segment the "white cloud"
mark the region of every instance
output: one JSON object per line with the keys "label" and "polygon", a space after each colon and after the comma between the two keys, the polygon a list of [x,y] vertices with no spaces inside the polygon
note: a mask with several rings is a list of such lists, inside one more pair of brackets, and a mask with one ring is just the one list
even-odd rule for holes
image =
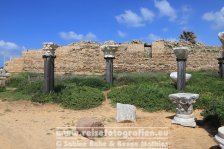
{"label": "white cloud", "polygon": [[147,22],[152,22],[155,16],[153,12],[146,8],[142,8],[140,9],[142,16],[143,20]]}
{"label": "white cloud", "polygon": [[142,20],[141,16],[138,15],[130,10],[126,10],[124,14],[121,14],[115,17],[118,23],[125,24],[128,26],[133,27],[140,27],[145,25],[142,21]]}
{"label": "white cloud", "polygon": [[153,42],[154,41],[160,40],[162,38],[160,36],[150,33],[145,39]]}
{"label": "white cloud", "polygon": [[152,22],[155,16],[153,12],[146,8],[141,8],[140,10],[141,14],[138,14],[130,10],[126,10],[123,14],[121,14],[115,17],[118,23],[124,24],[128,26],[129,27],[141,27],[146,25],[146,23],[148,23]]}
{"label": "white cloud", "polygon": [[19,49],[21,48],[15,43],[2,40],[0,40],[0,58],[2,59],[6,58],[4,59],[7,60],[11,57],[15,57],[20,55],[20,53],[21,53]]}
{"label": "white cloud", "polygon": [[217,29],[221,29],[224,28],[224,7],[221,7],[223,8],[219,11],[215,12],[209,12],[205,13],[202,17],[203,20],[213,22],[214,25],[212,26]]}
{"label": "white cloud", "polygon": [[154,0],[155,7],[159,10],[161,16],[165,16],[169,17],[170,22],[171,21],[174,21],[177,17],[176,10],[171,6],[167,0]]}
{"label": "white cloud", "polygon": [[119,37],[126,37],[128,35],[126,33],[119,30],[117,32]]}
{"label": "white cloud", "polygon": [[164,32],[167,32],[168,30],[168,28],[162,28],[163,33]]}
{"label": "white cloud", "polygon": [[182,5],[180,12],[181,10],[181,15],[179,23],[180,25],[184,25],[188,24],[190,16],[193,10],[192,9],[190,6],[184,5],[183,7]]}
{"label": "white cloud", "polygon": [[78,41],[83,40],[96,40],[97,39],[96,35],[90,32],[89,33],[85,35],[81,34],[78,34],[72,31],[68,32],[61,32],[59,33],[60,37],[66,40],[80,40]]}
{"label": "white cloud", "polygon": [[16,44],[12,42],[8,42],[1,40],[0,41],[0,48],[1,52],[3,50],[13,50],[18,49],[19,46]]}

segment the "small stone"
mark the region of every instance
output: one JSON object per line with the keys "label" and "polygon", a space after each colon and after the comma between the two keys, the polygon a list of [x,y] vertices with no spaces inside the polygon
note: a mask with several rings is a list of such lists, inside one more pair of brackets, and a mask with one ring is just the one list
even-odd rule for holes
{"label": "small stone", "polygon": [[116,107],[117,109],[117,114],[116,118],[117,122],[135,122],[136,120],[136,107],[132,105],[128,104],[125,104],[117,103]]}
{"label": "small stone", "polygon": [[[177,72],[172,72],[170,75],[170,77],[175,84],[177,81]],[[186,73],[186,83],[189,81],[192,76],[191,74]]]}
{"label": "small stone", "polygon": [[78,120],[76,127],[76,129],[79,133],[80,134],[85,137],[89,138],[90,137],[96,137],[103,136],[104,134],[104,127],[103,123],[98,120],[95,118],[91,118],[85,117],[87,118],[82,118]]}

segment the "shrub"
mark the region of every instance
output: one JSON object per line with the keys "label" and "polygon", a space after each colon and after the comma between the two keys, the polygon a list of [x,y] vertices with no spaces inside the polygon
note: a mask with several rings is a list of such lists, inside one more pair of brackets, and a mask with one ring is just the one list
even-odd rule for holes
{"label": "shrub", "polygon": [[115,74],[114,80],[114,84],[115,86],[126,85],[133,84],[148,83],[146,82],[150,83],[154,83],[152,82],[156,83],[156,82],[158,83],[162,81],[166,81],[168,80],[169,82],[168,73],[167,75],[163,73],[155,72],[154,73],[150,72],[151,73],[127,73]]}
{"label": "shrub", "polygon": [[104,80],[98,77],[89,77],[79,76],[75,76],[77,77],[73,77],[66,79],[62,80],[58,80],[58,84],[60,84],[66,86],[70,84],[72,85],[81,86],[79,87],[83,86],[86,86],[94,88],[97,88],[101,90],[105,90],[110,88],[110,84],[108,83]]}
{"label": "shrub", "polygon": [[173,110],[174,108],[174,104],[171,103],[168,98],[168,94],[172,93],[176,90],[175,89],[169,88],[165,88],[161,89],[159,85],[149,84],[141,84],[139,85],[131,85],[126,87],[113,89],[109,94],[109,98],[110,98],[113,104],[120,103],[131,104],[144,109],[148,111],[168,110]]}
{"label": "shrub", "polygon": [[57,94],[53,92],[49,94],[47,94],[42,92],[38,92],[32,96],[31,101],[33,102],[44,103],[53,102],[51,103],[57,102],[59,97],[58,96]]}
{"label": "shrub", "polygon": [[103,102],[104,98],[104,97],[102,93],[99,89],[88,87],[67,86],[62,92],[60,98],[62,105],[63,106],[67,108],[76,109],[86,109],[96,107],[100,105]]}
{"label": "shrub", "polygon": [[223,98],[221,99],[215,99],[207,105],[207,106],[204,112],[203,113],[204,119],[207,120],[212,121],[215,126],[218,127],[222,125],[224,125],[224,100]]}
{"label": "shrub", "polygon": [[5,91],[5,87],[0,87],[0,92],[4,92]]}

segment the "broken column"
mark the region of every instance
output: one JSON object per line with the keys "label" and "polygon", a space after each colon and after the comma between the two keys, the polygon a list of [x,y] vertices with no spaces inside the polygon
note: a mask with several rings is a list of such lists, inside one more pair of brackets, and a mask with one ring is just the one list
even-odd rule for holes
{"label": "broken column", "polygon": [[53,91],[54,89],[54,59],[56,58],[55,53],[55,51],[59,46],[51,42],[46,42],[44,43],[43,44],[43,51],[45,51],[45,54],[43,55],[44,61],[44,92],[49,93]]}
{"label": "broken column", "polygon": [[190,51],[188,47],[178,47],[173,49],[174,51],[175,56],[176,54],[177,68],[177,90],[183,90],[185,89],[186,79],[186,65],[187,57],[189,53],[189,51]]}
{"label": "broken column", "polygon": [[104,53],[104,58],[106,61],[106,81],[111,84],[113,83],[113,59],[115,59],[115,53],[118,49],[119,45],[112,41],[107,41],[109,42],[105,42],[101,47],[101,48]]}
{"label": "broken column", "polygon": [[218,37],[220,40],[222,44],[222,51],[220,51],[218,58],[217,58],[219,66],[219,74],[221,78],[224,78],[224,32],[220,32],[218,35]]}
{"label": "broken column", "polygon": [[0,71],[0,87],[3,87],[4,88],[6,84],[6,82],[10,76],[10,73],[6,73],[6,70],[3,68],[1,68]]}
{"label": "broken column", "polygon": [[169,95],[169,99],[174,103],[176,104],[176,114],[172,121],[172,123],[181,125],[183,126],[196,127],[195,116],[193,114],[193,102],[194,104],[199,97],[199,94],[185,93],[177,93],[175,94],[171,94]]}

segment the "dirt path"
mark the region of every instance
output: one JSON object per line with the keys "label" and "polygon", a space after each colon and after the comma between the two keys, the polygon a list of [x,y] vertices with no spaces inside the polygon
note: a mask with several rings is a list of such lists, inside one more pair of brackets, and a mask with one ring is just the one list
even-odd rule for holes
{"label": "dirt path", "polygon": [[[211,147],[216,145],[212,137],[205,129],[200,127],[194,128],[183,127],[178,125],[171,125],[171,118],[175,113],[163,112],[165,111],[151,113],[145,112],[140,109],[137,110],[137,114],[138,118],[136,123],[116,123],[115,120],[116,110],[110,105],[107,99],[101,106],[92,109],[75,111],[73,110],[64,109],[57,105],[51,104],[47,104],[43,105],[32,103],[28,101],[16,101],[12,102],[4,101],[0,101],[0,149],[55,149],[56,138],[55,135],[55,127],[71,126],[75,126],[78,119],[82,117],[96,117],[102,120],[106,127],[115,126],[123,127],[127,126],[144,127],[168,127],[169,131],[168,141],[170,149],[207,149]],[[198,120],[201,120],[200,111],[195,111],[195,114]],[[106,96],[107,92],[104,93]]]}

